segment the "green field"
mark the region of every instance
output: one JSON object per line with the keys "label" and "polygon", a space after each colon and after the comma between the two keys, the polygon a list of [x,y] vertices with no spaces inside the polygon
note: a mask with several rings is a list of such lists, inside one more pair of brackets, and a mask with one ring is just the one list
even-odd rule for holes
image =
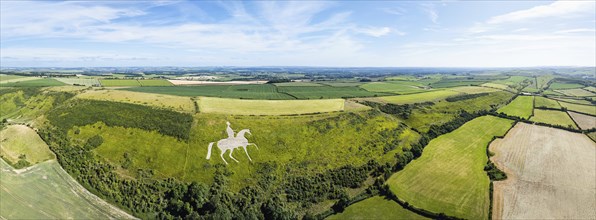
{"label": "green field", "polygon": [[10,125],[0,131],[0,156],[11,164],[17,164],[21,159],[28,163],[18,164],[18,168],[26,166],[25,164],[29,164],[31,165],[55,158],[53,153],[51,152],[46,144],[34,130],[24,125]]}
{"label": "green field", "polygon": [[504,91],[499,92],[489,93],[488,95],[470,99],[462,100],[454,102],[441,101],[437,102],[433,105],[427,106],[422,106],[414,109],[406,121],[408,125],[422,132],[428,131],[429,127],[433,125],[440,125],[448,122],[458,116],[460,111],[473,112],[484,110],[490,110],[503,105],[515,95]]}
{"label": "green field", "polygon": [[421,157],[411,162],[402,170],[391,176],[387,182],[392,190],[398,197],[416,207],[431,211],[468,219],[487,219],[489,203],[489,179],[484,169],[488,159],[486,153],[487,144],[495,136],[503,135],[512,125],[513,121],[490,116],[483,116],[469,122],[452,132],[432,140],[426,147]]}
{"label": "green field", "polygon": [[534,110],[534,114],[535,115],[530,118],[531,121],[547,123],[548,124],[565,126],[566,127],[576,128],[577,130],[577,127],[573,121],[566,112],[553,110],[548,110],[536,109]]}
{"label": "green field", "polygon": [[548,82],[550,82],[555,77],[552,75],[542,75],[538,77],[537,78],[537,84],[539,89],[544,88],[546,88],[548,86]]}
{"label": "green field", "polygon": [[0,75],[0,81],[5,81],[14,79],[23,78],[26,76],[13,75],[1,74]]}
{"label": "green field", "polygon": [[137,80],[141,86],[172,86],[174,85],[167,80],[163,79],[145,79],[143,80]]}
{"label": "green field", "polygon": [[455,96],[462,93],[448,90],[440,90],[438,91],[434,91],[422,93],[411,94],[405,95],[391,96],[381,97],[380,99],[386,102],[396,104],[408,104],[426,102],[430,102],[439,100],[444,99],[451,96]]}
{"label": "green field", "polygon": [[374,82],[365,84],[360,86],[362,88],[368,91],[375,92],[394,93],[399,94],[403,94],[416,93],[421,92],[428,91],[423,84],[413,81],[389,81],[387,82]]}
{"label": "green field", "polygon": [[457,79],[443,79],[439,81],[431,84],[431,87],[436,88],[445,88],[449,87],[466,86],[478,86],[487,82],[487,80],[477,80]]}
{"label": "green field", "polygon": [[341,220],[345,219],[354,220],[379,219],[377,220],[390,219],[429,219],[422,216],[416,214],[402,207],[394,201],[380,196],[376,196],[351,205],[345,209],[342,213],[336,214],[325,219],[330,220]]}
{"label": "green field", "polygon": [[[140,87],[126,88],[125,90],[140,92],[174,95],[185,96],[203,96],[227,98],[256,99],[271,99],[275,100],[292,99],[296,99],[291,96],[286,94],[277,92],[277,87],[269,84],[262,85],[222,85],[192,86],[159,87]],[[300,89],[305,87],[296,87]]]}
{"label": "green field", "polygon": [[528,118],[532,115],[533,105],[533,96],[518,96],[518,97],[506,106],[502,107],[497,110],[497,112],[502,113],[513,116],[517,116],[523,118]]}
{"label": "green field", "polygon": [[130,86],[134,87],[141,86],[141,84],[137,81],[139,80],[131,79],[101,79],[100,82],[102,86],[107,87],[130,87]]}
{"label": "green field", "polygon": [[0,190],[0,219],[132,219],[133,217],[115,208],[88,192],[63,170],[58,163],[54,160],[47,161],[34,166],[31,170],[18,174],[4,161],[0,158],[0,185],[2,186]]}
{"label": "green field", "polygon": [[480,86],[482,86],[487,87],[500,89],[505,90],[512,91],[513,89],[508,86],[503,84],[491,83],[485,83]]}
{"label": "green field", "polygon": [[100,80],[89,78],[54,78],[57,80],[70,85],[75,85],[73,84],[88,86],[94,86],[101,85],[99,81]]}
{"label": "green field", "polygon": [[279,87],[278,89],[280,93],[286,93],[290,95],[299,99],[310,99],[333,98],[338,98],[361,97],[370,97],[375,96],[388,95],[384,93],[370,92],[358,87],[343,87],[321,86],[317,86],[311,87],[305,86],[303,87]]}
{"label": "green field", "polygon": [[455,87],[447,89],[450,90],[462,93],[470,94],[487,93],[501,91],[501,90],[491,88],[475,86],[464,86],[460,87]]}
{"label": "green field", "polygon": [[568,96],[584,97],[587,96],[596,96],[596,94],[586,90],[577,88],[578,89],[572,89],[556,90],[556,92],[558,92]]}
{"label": "green field", "polygon": [[102,90],[95,90],[87,91],[76,96],[77,98],[86,99],[121,102],[151,106],[161,108],[171,109],[172,110],[186,112],[195,112],[195,105],[189,97],[185,97],[169,95],[134,92],[122,90],[110,90],[104,89]]}
{"label": "green field", "polygon": [[596,116],[596,106],[592,105],[587,105],[575,104],[563,102],[558,102],[562,105],[561,106],[573,111],[584,113]]}
{"label": "green field", "polygon": [[596,87],[591,86],[589,87],[582,88],[585,90],[590,91],[596,93]]}
{"label": "green field", "polygon": [[320,82],[316,82],[325,85],[326,85],[334,87],[357,87],[366,83],[362,82],[342,82],[326,81],[322,81]]}
{"label": "green field", "polygon": [[344,110],[344,100],[342,99],[305,100],[244,100],[221,98],[203,97],[198,100],[200,112],[207,113],[215,113],[237,115],[281,115],[298,114],[315,113],[339,111]]}
{"label": "green field", "polygon": [[53,86],[57,86],[66,85],[66,84],[61,82],[54,79],[44,78],[40,78],[42,79],[36,79],[24,81],[9,82],[0,84],[0,87],[40,87]]}
{"label": "green field", "polygon": [[553,98],[555,99],[563,102],[567,102],[576,104],[591,105],[591,102],[583,99],[579,99],[565,98]]}
{"label": "green field", "polygon": [[46,91],[48,92],[40,92],[39,88],[34,87],[32,88],[19,88],[2,90],[0,97],[0,119],[6,119],[11,122],[24,123],[28,123],[36,126],[36,119],[43,114],[59,104],[56,102],[61,102],[73,95],[67,93]]}
{"label": "green field", "polygon": [[535,107],[543,107],[560,109],[561,107],[557,101],[552,99],[544,98],[545,97],[536,96],[535,99]]}
{"label": "green field", "polygon": [[521,83],[525,80],[533,80],[533,78],[522,76],[512,76],[506,79],[493,81],[491,83],[501,84],[511,86],[519,85]]}
{"label": "green field", "polygon": [[573,83],[567,83],[553,82],[549,87],[549,89],[553,90],[568,89],[580,88],[585,87],[584,85]]}
{"label": "green field", "polygon": [[281,87],[288,86],[324,86],[322,85],[317,83],[307,82],[289,82],[287,83],[275,83],[275,86]]}

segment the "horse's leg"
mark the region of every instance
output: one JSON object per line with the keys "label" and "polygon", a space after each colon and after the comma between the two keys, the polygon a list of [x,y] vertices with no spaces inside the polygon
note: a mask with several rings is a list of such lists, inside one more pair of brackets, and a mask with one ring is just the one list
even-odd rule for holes
{"label": "horse's leg", "polygon": [[253,143],[248,143],[248,145],[252,145],[256,147],[258,149],[259,149],[257,145]]}
{"label": "horse's leg", "polygon": [[247,151],[246,146],[243,147],[243,148],[249,160],[252,161],[252,160]]}
{"label": "horse's leg", "polygon": [[233,147],[230,151],[229,156],[231,158],[238,163],[239,161],[235,159],[232,155],[234,149]]}
{"label": "horse's leg", "polygon": [[220,155],[221,159],[225,162],[226,165],[228,165],[227,161],[225,160],[223,156],[226,150],[221,150],[220,148],[221,154]]}

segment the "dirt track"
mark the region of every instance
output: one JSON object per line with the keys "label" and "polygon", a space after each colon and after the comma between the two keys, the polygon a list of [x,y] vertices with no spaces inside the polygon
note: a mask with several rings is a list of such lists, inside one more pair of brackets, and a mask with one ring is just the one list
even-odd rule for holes
{"label": "dirt track", "polygon": [[547,127],[519,123],[501,140],[494,140],[489,149],[496,154],[491,159],[500,168],[506,172],[509,178],[504,181],[494,182],[493,219],[596,219],[596,213],[596,152],[596,144],[584,135]]}

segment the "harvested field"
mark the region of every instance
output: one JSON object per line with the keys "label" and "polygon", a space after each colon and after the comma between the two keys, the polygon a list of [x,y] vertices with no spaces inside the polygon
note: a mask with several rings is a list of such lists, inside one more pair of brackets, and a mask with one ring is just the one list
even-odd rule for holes
{"label": "harvested field", "polygon": [[171,83],[175,85],[236,85],[257,84],[263,84],[267,82],[268,81],[220,81],[222,82],[214,81],[205,81],[185,80],[167,80]]}
{"label": "harvested field", "polygon": [[596,117],[578,113],[573,112],[569,111],[568,113],[572,118],[580,127],[580,128],[585,130],[596,127]]}
{"label": "harvested field", "polygon": [[537,122],[547,123],[547,124],[564,126],[565,127],[577,128],[577,127],[573,121],[566,112],[555,110],[549,110],[535,109],[534,112],[534,116],[532,116],[529,120]]}
{"label": "harvested field", "polygon": [[494,182],[494,200],[493,219],[596,219],[596,165],[596,145],[585,135],[547,127],[518,123],[504,138],[496,140],[491,144],[490,150],[496,154],[491,159],[498,167],[506,172],[508,176],[508,180]]}
{"label": "harvested field", "polygon": [[555,90],[555,91],[563,94],[569,96],[582,97],[591,96],[595,96],[596,94],[586,90],[577,88],[578,89],[571,89],[559,90]]}
{"label": "harvested field", "polygon": [[401,199],[416,207],[437,213],[444,213],[448,215],[469,219],[484,219],[488,218],[489,198],[489,178],[483,169],[487,162],[486,147],[493,137],[503,135],[511,126],[513,121],[491,116],[483,116],[472,120],[450,133],[442,135],[432,140],[425,148],[422,156],[408,164],[403,170],[396,173],[387,180],[391,190]]}
{"label": "harvested field", "polygon": [[533,96],[518,96],[518,97],[507,105],[498,109],[497,112],[502,113],[504,113],[508,115],[521,117],[526,119],[530,117],[532,115],[533,105]]}
{"label": "harvested field", "polygon": [[55,160],[49,160],[26,169],[16,170],[8,165],[4,160],[0,159],[0,208],[0,219],[134,219],[134,217],[100,199],[86,190],[67,173],[60,166]]}
{"label": "harvested field", "polygon": [[76,96],[77,98],[107,101],[112,101],[151,106],[185,112],[195,112],[194,105],[191,99],[187,97],[174,96],[170,95],[144,93],[121,90],[91,90]]}
{"label": "harvested field", "polygon": [[435,91],[405,95],[392,96],[382,97],[379,99],[386,102],[396,104],[408,104],[425,102],[430,101],[430,102],[439,100],[444,99],[451,96],[455,96],[462,93],[448,90],[438,90],[440,91]]}
{"label": "harvested field", "polygon": [[487,87],[500,89],[505,90],[512,90],[511,88],[506,85],[494,83],[485,83],[480,86],[482,86]]}
{"label": "harvested field", "polygon": [[387,220],[392,219],[428,219],[428,218],[418,215],[406,209],[405,209],[394,201],[380,196],[376,196],[351,205],[348,207],[341,213],[333,215],[327,218],[327,220],[332,220],[336,219],[339,220],[348,219],[359,220],[374,219],[378,220],[387,219]]}
{"label": "harvested field", "polygon": [[143,80],[137,80],[140,84],[142,86],[172,86],[174,85],[167,80],[161,79],[145,79]]}
{"label": "harvested field", "polygon": [[450,88],[448,89],[454,91],[468,94],[487,93],[500,91],[502,91],[497,89],[484,87],[474,86],[461,86],[463,87],[458,87]]}
{"label": "harvested field", "polygon": [[344,109],[344,99],[338,99],[306,100],[245,100],[221,98],[202,97],[198,100],[200,112],[209,113],[215,113],[237,115],[278,115],[301,114],[323,112],[327,112],[340,111]]}
{"label": "harvested field", "polygon": [[25,155],[25,160],[31,164],[34,164],[55,158],[54,154],[50,150],[46,144],[34,130],[24,125],[10,125],[1,131],[0,132],[0,154],[4,159],[13,164],[17,163],[22,158],[18,158],[22,155]]}

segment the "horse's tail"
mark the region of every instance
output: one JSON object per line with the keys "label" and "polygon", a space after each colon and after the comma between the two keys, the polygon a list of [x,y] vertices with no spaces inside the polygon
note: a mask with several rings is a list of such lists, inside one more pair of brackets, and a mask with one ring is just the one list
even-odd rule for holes
{"label": "horse's tail", "polygon": [[206,157],[207,160],[209,160],[211,155],[211,152],[214,142],[210,142],[212,143],[209,143],[207,156]]}

